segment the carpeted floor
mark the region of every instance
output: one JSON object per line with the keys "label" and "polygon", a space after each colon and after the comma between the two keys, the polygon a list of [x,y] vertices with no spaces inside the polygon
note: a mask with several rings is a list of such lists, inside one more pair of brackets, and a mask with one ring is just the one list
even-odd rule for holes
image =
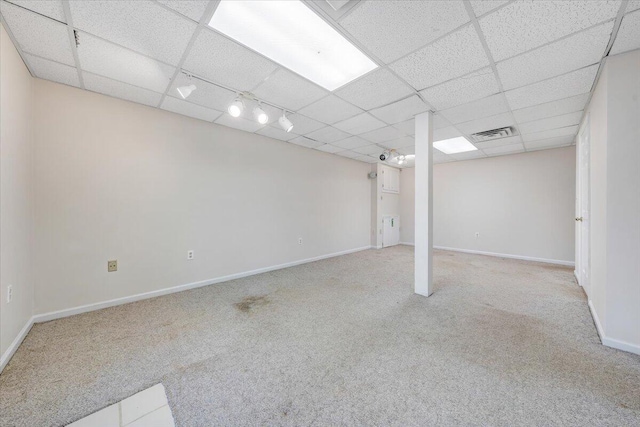
{"label": "carpeted floor", "polygon": [[178,426],[255,425],[325,426],[329,425],[460,426],[640,426],[640,356],[601,346],[582,291],[574,282],[571,268],[443,251],[435,251],[435,292],[429,299],[412,294],[413,248],[401,246],[382,250],[371,250],[42,324],[36,324],[0,378],[0,425],[5,426],[42,426],[67,424],[162,381]]}

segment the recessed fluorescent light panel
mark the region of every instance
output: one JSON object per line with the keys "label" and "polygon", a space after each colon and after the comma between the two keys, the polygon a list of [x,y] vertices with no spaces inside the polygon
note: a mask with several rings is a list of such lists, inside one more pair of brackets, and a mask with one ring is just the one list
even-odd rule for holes
{"label": "recessed fluorescent light panel", "polygon": [[376,64],[309,8],[299,0],[245,1],[221,0],[210,22],[209,26],[287,68],[330,91],[336,89],[376,68]]}
{"label": "recessed fluorescent light panel", "polygon": [[446,154],[453,154],[471,151],[477,150],[477,148],[472,144],[464,137],[458,137],[434,142],[433,147]]}

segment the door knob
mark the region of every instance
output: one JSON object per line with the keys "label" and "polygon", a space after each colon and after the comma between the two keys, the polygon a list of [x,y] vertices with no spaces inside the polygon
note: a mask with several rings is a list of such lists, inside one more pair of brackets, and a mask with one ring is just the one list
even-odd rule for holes
{"label": "door knob", "polygon": [[578,221],[583,221],[583,218],[581,217],[576,217],[575,220]]}

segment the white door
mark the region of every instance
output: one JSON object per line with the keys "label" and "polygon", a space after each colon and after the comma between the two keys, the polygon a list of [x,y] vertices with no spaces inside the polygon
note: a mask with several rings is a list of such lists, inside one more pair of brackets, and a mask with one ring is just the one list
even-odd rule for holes
{"label": "white door", "polygon": [[589,117],[588,115],[578,135],[577,148],[577,184],[576,193],[577,197],[576,206],[576,275],[579,283],[588,295],[590,294],[590,280],[589,276],[590,266],[590,220],[590,134]]}
{"label": "white door", "polygon": [[391,246],[398,245],[400,237],[399,234],[399,216],[384,216],[383,219],[383,239],[382,246],[387,247]]}

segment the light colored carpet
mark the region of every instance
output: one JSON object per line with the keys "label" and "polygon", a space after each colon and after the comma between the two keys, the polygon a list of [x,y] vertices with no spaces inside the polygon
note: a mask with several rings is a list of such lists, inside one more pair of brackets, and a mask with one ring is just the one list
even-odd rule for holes
{"label": "light colored carpet", "polygon": [[178,426],[244,425],[515,426],[636,426],[640,425],[640,357],[600,345],[582,290],[574,282],[571,268],[441,251],[435,251],[435,293],[430,299],[412,294],[413,250],[409,246],[367,251],[109,309],[36,325],[0,377],[0,422],[2,426],[42,426],[67,424],[162,381]]}

